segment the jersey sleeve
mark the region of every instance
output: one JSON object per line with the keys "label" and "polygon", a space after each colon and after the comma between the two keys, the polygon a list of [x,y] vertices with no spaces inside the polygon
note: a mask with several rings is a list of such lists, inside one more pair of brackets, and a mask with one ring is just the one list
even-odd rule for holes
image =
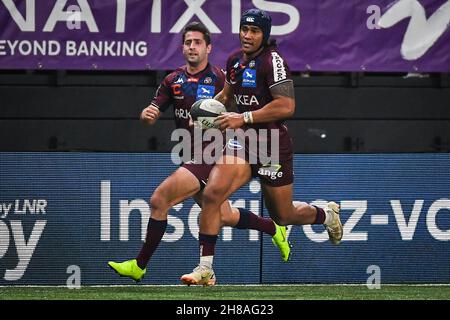
{"label": "jersey sleeve", "polygon": [[271,51],[266,61],[266,79],[269,89],[279,84],[289,81],[293,81],[291,77],[290,71],[288,66],[285,61],[280,55],[277,51]]}
{"label": "jersey sleeve", "polygon": [[171,75],[167,75],[164,79],[159,86],[156,92],[154,97],[151,102],[151,105],[156,107],[162,112],[166,111],[170,106],[172,103],[171,85],[170,82]]}

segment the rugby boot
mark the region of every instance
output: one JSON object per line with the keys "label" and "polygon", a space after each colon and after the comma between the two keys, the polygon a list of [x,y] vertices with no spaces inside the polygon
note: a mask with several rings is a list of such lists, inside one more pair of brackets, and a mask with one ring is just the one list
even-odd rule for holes
{"label": "rugby boot", "polygon": [[326,213],[331,215],[332,219],[330,223],[329,224],[325,224],[326,229],[328,233],[331,243],[336,245],[340,243],[343,236],[343,229],[339,214],[340,210],[339,205],[334,202],[328,202],[325,208]]}
{"label": "rugby boot", "polygon": [[193,285],[195,285],[212,286],[216,284],[216,279],[215,274],[212,268],[206,267],[208,266],[198,265],[192,272],[188,274],[183,275],[180,279],[182,283],[188,285],[188,286]]}
{"label": "rugby boot", "polygon": [[274,223],[276,228],[276,232],[274,236],[272,237],[272,241],[275,246],[277,246],[280,252],[282,261],[284,262],[288,262],[290,258],[291,251],[291,247],[292,247],[286,236],[286,227],[284,226],[280,226],[275,223]]}
{"label": "rugby boot", "polygon": [[146,267],[145,269],[141,269],[137,264],[137,259],[132,259],[134,260],[129,260],[119,263],[118,263],[111,261],[108,262],[108,266],[121,276],[124,277],[128,277],[136,281],[137,282],[141,281],[144,276],[146,272]]}

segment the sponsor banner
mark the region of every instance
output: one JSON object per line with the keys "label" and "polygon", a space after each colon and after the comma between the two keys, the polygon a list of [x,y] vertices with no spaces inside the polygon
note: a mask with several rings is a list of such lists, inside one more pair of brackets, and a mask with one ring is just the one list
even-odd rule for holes
{"label": "sponsor banner", "polygon": [[[288,236],[293,246],[290,263],[282,263],[278,251],[272,244],[270,236],[252,230],[222,229],[216,250],[214,268],[220,283],[354,283],[365,284],[374,279],[382,283],[450,283],[448,243],[450,239],[450,154],[374,154],[369,155],[296,155],[294,159],[295,178],[294,199],[322,205],[331,200],[340,204],[342,221],[344,225],[344,238],[339,246],[332,245],[323,226],[297,226],[289,228]],[[143,242],[150,213],[148,200],[153,190],[177,167],[171,163],[169,154],[60,153],[0,153],[0,284],[46,284],[50,285],[129,284],[131,280],[118,277],[107,265],[108,260],[121,261],[136,257]],[[162,242],[150,262],[143,284],[178,284],[180,275],[190,271],[198,263],[198,223],[199,207],[190,199],[170,210],[167,229]],[[267,215],[261,201],[261,185],[256,179],[231,196],[232,205]]]}
{"label": "sponsor banner", "polygon": [[[293,71],[383,71],[450,72],[449,39],[450,3],[446,0],[403,0],[345,1],[331,0],[324,2],[304,0],[274,1],[262,0],[215,1],[211,0],[194,1],[182,0],[171,1],[159,0],[147,1],[55,0],[47,1],[25,0],[0,0],[0,69],[73,69],[96,70],[172,70],[184,63],[181,51],[181,33],[186,24],[194,20],[202,21],[211,31],[213,44],[211,62],[224,68],[227,56],[239,46],[238,32],[241,12],[252,7],[256,7],[268,11],[273,19],[272,36],[277,40],[283,57]],[[253,86],[250,80],[245,86]],[[274,57],[277,62],[282,57]]]}

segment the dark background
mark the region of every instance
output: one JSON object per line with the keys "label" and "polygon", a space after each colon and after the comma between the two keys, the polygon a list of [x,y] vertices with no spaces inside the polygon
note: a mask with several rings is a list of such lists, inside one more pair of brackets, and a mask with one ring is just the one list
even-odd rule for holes
{"label": "dark background", "polygon": [[[149,104],[159,83],[169,71],[121,72],[58,71],[0,71],[0,151],[107,151],[130,152],[169,152],[173,144],[169,139],[174,125],[170,108],[154,126],[145,126],[138,121],[141,110]],[[296,99],[296,113],[288,123],[297,153],[395,152],[450,152],[450,73],[411,75],[392,73],[320,73],[302,74],[298,73],[294,75]]]}

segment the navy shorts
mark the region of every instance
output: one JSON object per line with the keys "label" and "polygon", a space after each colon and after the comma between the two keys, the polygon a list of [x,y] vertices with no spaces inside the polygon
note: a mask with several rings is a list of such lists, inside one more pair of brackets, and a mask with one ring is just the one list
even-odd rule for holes
{"label": "navy shorts", "polygon": [[214,164],[197,164],[191,161],[181,165],[181,167],[183,167],[190,171],[199,181],[201,190],[203,190],[205,187],[207,183],[209,175],[211,171],[214,166]]}
{"label": "navy shorts", "polygon": [[250,160],[257,162],[250,165],[252,173],[252,177],[259,177],[261,183],[274,187],[279,187],[292,184],[294,180],[293,163],[293,154],[285,154],[281,156],[277,163],[268,163],[264,164],[260,162],[256,156],[252,158],[249,154],[248,148],[243,146],[236,140],[229,140],[223,150],[223,155],[232,155],[236,157],[243,158],[251,164]]}
{"label": "navy shorts", "polygon": [[292,184],[294,180],[293,165],[293,159],[291,158],[287,160],[280,160],[278,164],[269,164],[265,165],[259,164],[254,164],[250,165],[251,167],[253,177],[259,177],[261,183],[270,186],[275,187],[279,187],[287,185]]}

